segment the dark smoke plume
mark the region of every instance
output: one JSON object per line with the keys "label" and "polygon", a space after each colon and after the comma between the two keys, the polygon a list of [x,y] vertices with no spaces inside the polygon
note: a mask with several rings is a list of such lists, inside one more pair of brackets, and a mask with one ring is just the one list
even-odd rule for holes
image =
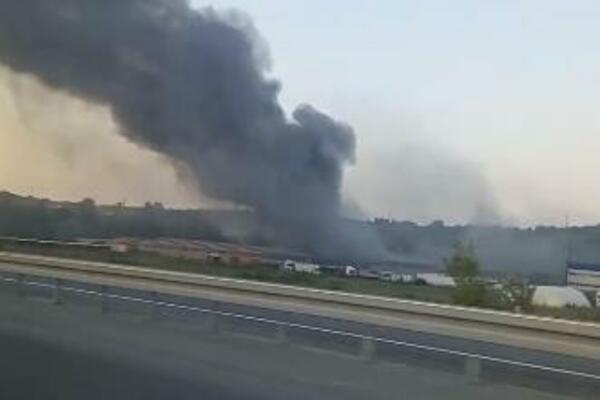
{"label": "dark smoke plume", "polygon": [[340,228],[340,189],[345,164],[353,162],[355,141],[352,129],[307,105],[297,108],[289,121],[278,102],[279,83],[266,77],[269,62],[265,46],[247,19],[238,13],[220,14],[211,9],[193,10],[185,0],[0,0],[0,62],[19,73],[31,74],[49,86],[110,108],[124,135],[132,141],[169,157],[175,164],[192,171],[204,193],[214,198],[246,206],[254,210],[272,230],[274,238],[323,254],[340,251],[357,250],[353,238]]}

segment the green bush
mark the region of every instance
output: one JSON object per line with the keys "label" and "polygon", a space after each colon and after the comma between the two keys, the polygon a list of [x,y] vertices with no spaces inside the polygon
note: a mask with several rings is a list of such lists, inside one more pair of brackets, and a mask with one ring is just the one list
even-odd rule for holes
{"label": "green bush", "polygon": [[531,301],[533,294],[533,290],[524,280],[517,278],[510,278],[500,283],[500,288],[490,291],[489,302],[488,306],[492,308],[521,312],[526,312],[531,310]]}
{"label": "green bush", "polygon": [[458,283],[452,296],[452,299],[455,304],[466,306],[484,306],[486,303],[487,293],[485,285],[483,283],[476,281],[472,281],[467,283]]}

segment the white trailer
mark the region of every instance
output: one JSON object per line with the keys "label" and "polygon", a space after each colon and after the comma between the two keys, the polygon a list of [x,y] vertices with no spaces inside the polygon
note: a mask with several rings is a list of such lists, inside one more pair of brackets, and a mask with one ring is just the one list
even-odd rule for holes
{"label": "white trailer", "polygon": [[446,274],[440,273],[417,273],[417,279],[420,279],[426,282],[428,285],[442,287],[455,287],[456,283],[454,279]]}
{"label": "white trailer", "polygon": [[283,265],[283,269],[287,271],[297,272],[301,272],[315,274],[320,274],[320,269],[319,265],[311,263],[300,262],[291,260],[286,260]]}

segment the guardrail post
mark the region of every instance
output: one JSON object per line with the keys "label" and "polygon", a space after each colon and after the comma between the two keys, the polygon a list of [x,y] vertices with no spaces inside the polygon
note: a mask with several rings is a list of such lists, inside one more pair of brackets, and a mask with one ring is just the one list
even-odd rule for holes
{"label": "guardrail post", "polygon": [[63,304],[62,290],[61,289],[63,285],[63,283],[62,279],[58,278],[57,277],[54,281],[53,295],[52,300],[54,304],[59,305]]}
{"label": "guardrail post", "polygon": [[374,361],[375,357],[376,349],[375,342],[371,339],[367,338],[363,338],[361,341],[360,350],[360,358],[365,361],[370,362]]}
{"label": "guardrail post", "polygon": [[105,285],[101,285],[100,290],[100,291],[101,313],[108,313],[109,309],[109,299],[107,295],[108,293],[108,287]]}
{"label": "guardrail post", "polygon": [[467,356],[465,363],[465,372],[467,380],[474,383],[479,382],[481,373],[481,360],[476,357]]}
{"label": "guardrail post", "polygon": [[25,275],[19,272],[16,276],[16,286],[17,284],[16,291],[18,296],[20,297],[24,297],[26,293],[25,286]]}

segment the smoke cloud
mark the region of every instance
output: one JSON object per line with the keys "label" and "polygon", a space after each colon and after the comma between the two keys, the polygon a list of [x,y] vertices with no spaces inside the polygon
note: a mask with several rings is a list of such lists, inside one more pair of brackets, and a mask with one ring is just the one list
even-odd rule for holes
{"label": "smoke cloud", "polygon": [[[112,203],[123,201],[130,205],[142,205],[148,200],[161,202],[178,207],[214,206],[181,179],[177,170],[161,155],[133,144],[117,133],[118,129],[106,107],[98,106],[47,87],[34,78],[12,72],[0,66],[0,189],[22,194],[61,200],[80,200],[89,196],[101,203]],[[148,181],[147,176],[152,176],[153,180]]]}
{"label": "smoke cloud", "polygon": [[355,140],[352,128],[307,105],[298,106],[289,120],[278,102],[279,82],[267,77],[269,62],[266,46],[247,18],[239,13],[218,13],[211,9],[193,10],[185,0],[63,0],[59,2],[40,0],[2,0],[3,11],[0,15],[0,62],[19,73],[32,75],[50,87],[108,108],[124,136],[134,143],[168,157],[174,165],[192,173],[205,194],[215,199],[251,207],[272,230],[272,238],[328,256],[336,252],[359,251],[353,236],[341,228],[340,207],[340,191],[345,166],[354,161]]}
{"label": "smoke cloud", "polygon": [[[362,161],[361,168],[353,169],[348,176],[345,190],[356,194],[354,200],[368,207],[370,215],[378,215],[428,224],[434,220],[441,220],[452,223],[470,223],[478,225],[505,224],[511,221],[496,198],[496,193],[479,165],[462,158],[441,145],[414,143],[406,143],[399,145],[388,144],[387,149],[374,148],[359,157]],[[396,179],[391,185],[388,176],[382,177],[381,171],[391,171]]]}

